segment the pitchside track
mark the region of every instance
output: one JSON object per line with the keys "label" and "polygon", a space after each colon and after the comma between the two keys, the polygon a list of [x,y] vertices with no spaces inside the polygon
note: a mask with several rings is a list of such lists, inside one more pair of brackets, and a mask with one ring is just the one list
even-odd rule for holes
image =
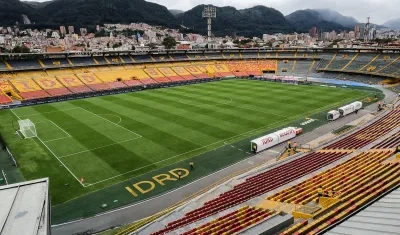
{"label": "pitchside track", "polygon": [[[152,171],[247,137],[263,133],[267,130],[333,107],[368,96],[365,91],[314,86],[300,86],[258,81],[240,80],[225,81],[107,96],[20,108],[0,112],[1,122],[1,130],[20,164],[21,170],[26,178],[50,177],[54,189],[52,193],[58,203],[88,192]],[[19,135],[14,135],[15,123],[17,119],[30,119],[36,126],[38,138],[20,140]],[[66,197],[62,189],[66,181],[75,187],[76,193],[69,192]],[[86,190],[76,189],[78,184]]]}

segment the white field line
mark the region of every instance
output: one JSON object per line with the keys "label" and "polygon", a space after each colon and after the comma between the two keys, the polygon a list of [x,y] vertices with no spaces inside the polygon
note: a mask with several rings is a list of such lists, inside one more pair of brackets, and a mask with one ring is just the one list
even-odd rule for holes
{"label": "white field line", "polygon": [[122,118],[120,116],[112,114],[100,114],[98,115],[107,116],[113,116],[119,118],[119,121],[116,123],[114,124],[118,124],[122,122]]}
{"label": "white field line", "polygon": [[138,138],[133,138],[122,141],[116,142],[111,144],[105,145],[98,147],[81,151],[74,153],[66,155],[59,157],[59,159],[65,158],[71,156],[87,152],[94,150],[95,150],[111,146],[116,145],[122,143],[123,143],[134,140],[141,138],[142,137],[136,137]]}
{"label": "white field line", "polygon": [[49,120],[49,122],[50,122],[62,131],[66,134],[69,136],[67,137],[71,137],[71,135],[65,131],[65,130],[60,127],[55,123],[53,121]]}
{"label": "white field line", "polygon": [[43,142],[45,142],[46,143],[60,140],[68,138],[72,138],[69,136],[65,136],[67,137],[63,137],[49,140]]}
{"label": "white field line", "polygon": [[[57,156],[44,142],[40,139],[41,138],[37,136],[37,138],[48,150],[60,163],[64,166],[67,170],[79,183],[80,184],[84,187],[86,187],[82,183],[72,172]],[[13,114],[20,120],[22,119],[12,110],[14,109],[10,109]]]}
{"label": "white field line", "polygon": [[80,107],[80,109],[81,109],[104,120],[113,124],[129,132],[134,134],[140,138],[144,136],[141,136],[141,135],[130,130],[115,123],[109,120],[94,113],[90,111]]}
{"label": "white field line", "polygon": [[20,117],[36,116],[39,115],[50,113],[60,112],[65,111],[77,109],[81,109],[78,107],[74,107],[76,108],[72,108],[60,110],[45,112],[40,113],[36,114],[30,114],[24,115],[20,115]]}
{"label": "white field line", "polygon": [[[283,122],[290,118],[285,118],[277,122],[272,123],[268,125],[251,130],[247,132],[242,133],[232,137],[209,144],[183,153],[167,158],[157,162],[152,162],[154,163],[132,170],[115,176],[93,183],[85,184],[84,188],[85,187],[87,187],[95,185],[115,178],[131,173],[150,166],[156,164],[164,162],[195,151],[206,148],[206,147],[214,145],[222,142],[225,145],[227,145],[226,141],[237,138],[237,137],[252,133],[253,132],[264,129],[264,128]],[[341,101],[322,107],[302,113],[298,115],[290,117],[291,118],[295,118],[296,119],[304,114],[312,112],[313,113],[317,112],[317,111],[326,109],[330,107],[335,106],[339,103],[345,102],[351,98],[345,100]],[[174,162],[174,164],[180,162],[179,160],[178,162]],[[216,149],[222,146],[219,146],[214,149]],[[187,159],[184,159],[180,161],[183,161]],[[351,100],[353,100],[353,98],[352,97]],[[359,96],[357,99],[360,98]]]}

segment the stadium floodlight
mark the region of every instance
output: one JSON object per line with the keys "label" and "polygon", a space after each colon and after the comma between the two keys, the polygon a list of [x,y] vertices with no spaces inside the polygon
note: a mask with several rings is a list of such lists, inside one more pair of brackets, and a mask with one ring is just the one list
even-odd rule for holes
{"label": "stadium floodlight", "polygon": [[25,138],[32,138],[37,137],[36,127],[35,127],[34,123],[29,120],[30,119],[26,119],[24,120],[20,120],[18,121],[19,127],[20,128],[19,131],[24,137]]}
{"label": "stadium floodlight", "polygon": [[203,18],[207,18],[208,32],[208,40],[211,40],[211,24],[212,18],[216,18],[216,7],[209,5],[210,6],[205,6],[203,12],[202,11],[202,16]]}

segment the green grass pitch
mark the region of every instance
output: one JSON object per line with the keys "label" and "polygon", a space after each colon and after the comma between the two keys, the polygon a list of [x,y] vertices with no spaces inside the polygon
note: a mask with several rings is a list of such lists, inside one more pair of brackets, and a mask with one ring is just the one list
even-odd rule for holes
{"label": "green grass pitch", "polygon": [[[50,177],[53,205],[57,204],[116,183],[200,154],[233,141],[256,135],[271,128],[293,121],[293,117],[300,117],[326,109],[334,104],[339,105],[365,96],[365,92],[357,90],[310,86],[299,86],[259,81],[241,80],[224,81],[106,96],[19,108],[0,112],[1,124],[0,129],[19,163],[20,169],[26,179],[33,179],[41,177]],[[38,138],[21,139],[15,132],[17,118],[31,120],[36,126]],[[65,184],[69,184],[69,190],[65,191]],[[82,177],[84,182],[80,183]]]}

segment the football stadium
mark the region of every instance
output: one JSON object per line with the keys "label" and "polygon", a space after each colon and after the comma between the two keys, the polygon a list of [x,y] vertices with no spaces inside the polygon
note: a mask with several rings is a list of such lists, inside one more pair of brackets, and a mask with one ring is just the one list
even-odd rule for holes
{"label": "football stadium", "polygon": [[400,222],[394,204],[399,202],[400,168],[400,110],[399,106],[400,76],[400,49],[321,49],[297,48],[285,49],[170,50],[27,54],[0,54],[0,160],[2,168],[0,192],[11,206],[5,212],[4,228],[11,225],[15,211],[13,201],[25,196],[28,201],[36,186],[47,188],[39,199],[41,222],[31,226],[35,229],[44,222],[56,234],[89,234],[107,231],[103,234],[186,234],[369,234],[368,230],[379,231],[375,234],[396,234]]}

